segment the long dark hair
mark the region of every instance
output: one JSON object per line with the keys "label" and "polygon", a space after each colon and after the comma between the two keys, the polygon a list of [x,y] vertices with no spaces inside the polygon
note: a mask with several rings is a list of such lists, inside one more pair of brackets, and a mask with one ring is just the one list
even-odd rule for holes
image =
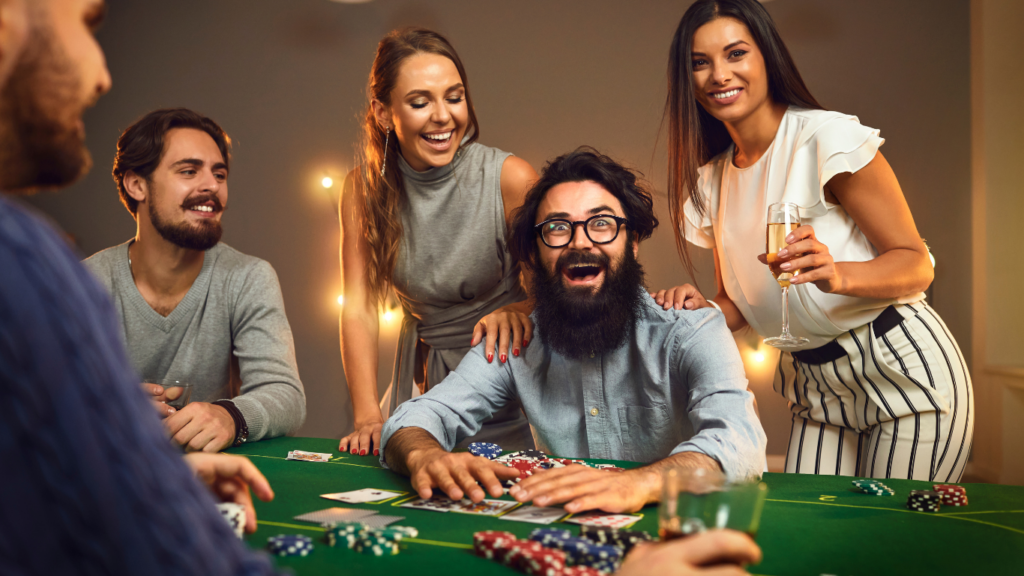
{"label": "long dark hair", "polygon": [[[377,121],[371,104],[375,99],[387,107],[391,105],[391,93],[395,85],[402,63],[409,57],[422,53],[436,54],[450,59],[458,70],[463,87],[468,110],[470,137],[463,145],[473,142],[478,138],[480,131],[473,105],[466,72],[460,58],[448,40],[440,34],[426,29],[413,27],[391,31],[380,41],[370,73],[368,85],[368,104],[363,123],[363,133],[360,158],[361,171],[359,175],[362,203],[362,224],[369,248],[366,271],[368,286],[373,297],[382,302],[391,283],[402,232],[400,213],[404,184],[398,165],[399,145],[397,139],[390,139]],[[387,169],[382,177],[380,170],[387,160]]]}
{"label": "long dark hair", "polygon": [[764,58],[768,80],[768,92],[773,101],[807,109],[822,109],[805,84],[771,17],[763,6],[755,0],[698,0],[685,12],[675,33],[669,55],[668,80],[668,95],[664,114],[669,117],[668,184],[670,215],[674,228],[677,249],[689,274],[694,277],[693,264],[688,251],[683,228],[686,224],[683,209],[688,199],[699,216],[703,216],[706,209],[703,198],[697,189],[699,168],[729,147],[731,139],[723,123],[712,116],[696,101],[691,59],[693,36],[700,27],[718,18],[731,17],[745,24]]}

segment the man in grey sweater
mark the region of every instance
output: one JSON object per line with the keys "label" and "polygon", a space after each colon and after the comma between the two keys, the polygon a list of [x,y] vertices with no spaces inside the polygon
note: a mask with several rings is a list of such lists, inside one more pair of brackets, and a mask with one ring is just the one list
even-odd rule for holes
{"label": "man in grey sweater", "polygon": [[[122,201],[137,223],[137,235],[130,241],[94,254],[84,262],[112,294],[130,357],[165,421],[165,426],[176,442],[188,449],[216,452],[233,445],[293,433],[305,420],[305,398],[296,363],[293,340],[277,277],[270,264],[221,244],[221,218],[226,205],[230,139],[214,121],[187,109],[155,110],[132,125],[119,138],[113,173]],[[162,402],[171,392],[154,383],[168,380],[192,383],[192,402],[178,411]]]}

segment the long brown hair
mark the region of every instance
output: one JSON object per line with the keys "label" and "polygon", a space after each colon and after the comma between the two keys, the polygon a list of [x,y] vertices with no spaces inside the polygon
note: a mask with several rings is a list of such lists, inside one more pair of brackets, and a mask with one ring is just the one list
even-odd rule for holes
{"label": "long brown hair", "polygon": [[[447,58],[453,62],[460,75],[468,108],[470,137],[466,144],[473,142],[479,137],[479,127],[472,102],[466,72],[457,52],[443,35],[426,29],[413,27],[391,31],[380,41],[369,77],[368,88],[368,106],[364,120],[360,159],[363,227],[369,248],[366,271],[370,293],[379,302],[383,302],[391,285],[402,233],[400,210],[403,200],[404,183],[399,167],[400,150],[397,138],[388,138],[386,130],[380,126],[373,111],[372,101],[376,100],[385,106],[391,106],[391,93],[396,83],[401,65],[407,58],[420,53],[436,54]],[[386,171],[382,177],[381,170],[386,162]]]}
{"label": "long brown hair", "polygon": [[723,123],[712,116],[696,101],[691,59],[693,35],[700,27],[717,18],[731,17],[746,25],[764,58],[768,79],[769,93],[773,101],[807,109],[823,109],[807,88],[771,17],[763,6],[755,0],[697,0],[684,14],[677,29],[670,49],[668,73],[668,96],[664,113],[669,117],[669,159],[668,182],[670,217],[674,227],[677,249],[690,276],[694,276],[693,264],[688,251],[683,228],[686,224],[683,209],[688,199],[699,216],[703,216],[706,209],[703,198],[697,189],[699,168],[728,148],[732,141]]}

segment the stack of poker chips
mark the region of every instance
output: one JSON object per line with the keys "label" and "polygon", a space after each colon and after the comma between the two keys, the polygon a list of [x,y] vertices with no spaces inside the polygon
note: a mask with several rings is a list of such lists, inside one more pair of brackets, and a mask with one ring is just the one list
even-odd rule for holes
{"label": "stack of poker chips", "polygon": [[895,494],[895,491],[879,481],[870,479],[860,479],[852,481],[852,482],[861,492],[878,496],[891,496]]}
{"label": "stack of poker chips", "polygon": [[268,538],[268,548],[271,553],[280,556],[307,556],[313,549],[313,542],[311,538],[301,535],[279,535]]}
{"label": "stack of poker chips", "polygon": [[915,490],[910,492],[907,502],[907,507],[913,510],[921,512],[938,512],[941,507],[941,497],[939,493],[933,491]]}
{"label": "stack of poker chips", "polygon": [[619,471],[623,469],[610,464],[604,464],[592,465],[582,460],[575,459],[553,458],[539,450],[526,450],[502,454],[502,448],[496,444],[483,442],[474,442],[469,445],[470,454],[487,458],[519,470],[519,477],[503,481],[504,487],[510,487],[540,470],[558,468],[575,464],[606,470]]}
{"label": "stack of poker chips", "polygon": [[496,444],[483,442],[472,442],[468,448],[470,453],[477,456],[482,456],[492,460],[502,455],[502,450],[500,446]]}
{"label": "stack of poker chips", "polygon": [[397,554],[399,550],[398,543],[404,538],[415,538],[419,532],[413,527],[393,526],[376,529],[372,529],[361,523],[352,522],[350,523],[334,523],[324,525],[326,538],[329,545],[333,547],[343,544],[348,548],[361,553],[379,556]]}
{"label": "stack of poker chips", "polygon": [[634,546],[641,543],[653,541],[653,537],[647,533],[642,531],[630,531],[607,527],[582,525],[581,529],[580,536],[596,544],[603,545],[612,545],[623,549],[625,553],[630,552]]}
{"label": "stack of poker chips", "polygon": [[538,529],[531,532],[530,539],[542,544],[547,547],[558,549],[565,553],[567,564],[571,566],[583,566],[593,568],[603,572],[614,572],[620,565],[624,555],[624,548],[610,543],[601,544],[584,538],[573,537],[567,530],[551,529]]}
{"label": "stack of poker chips", "polygon": [[583,539],[573,537],[568,530],[552,529],[539,529],[531,533],[530,540],[519,540],[512,533],[495,531],[478,532],[474,534],[474,550],[477,555],[495,561],[532,576],[600,576],[615,571],[620,565],[623,553],[622,548],[598,545]]}
{"label": "stack of poker chips", "polygon": [[968,506],[967,494],[964,487],[955,485],[944,485],[940,484],[933,486],[935,492],[939,493],[942,505],[951,506]]}

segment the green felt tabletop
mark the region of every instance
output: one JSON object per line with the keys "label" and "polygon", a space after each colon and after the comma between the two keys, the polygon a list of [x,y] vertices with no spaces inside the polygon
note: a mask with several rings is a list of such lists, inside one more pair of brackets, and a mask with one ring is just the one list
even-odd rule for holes
{"label": "green felt tabletop", "polygon": [[[908,490],[932,488],[929,482],[886,479],[897,496],[879,497],[855,492],[848,477],[764,474],[769,490],[757,540],[765,555],[762,564],[748,568],[753,573],[767,576],[802,575],[870,576],[924,574],[976,575],[1024,573],[1024,487],[967,483],[968,507],[945,507],[937,514],[914,512],[904,507]],[[245,539],[252,548],[264,548],[268,537],[279,534],[303,534],[315,537],[315,550],[307,557],[278,559],[278,564],[289,568],[299,575],[392,573],[420,576],[462,574],[515,574],[514,570],[472,555],[472,533],[482,530],[505,530],[524,538],[539,525],[454,513],[443,513],[397,507],[392,501],[376,504],[346,504],[319,498],[320,494],[368,488],[412,492],[408,479],[381,468],[376,458],[338,453],[336,439],[278,438],[229,450],[250,457],[271,483],[277,497],[272,503],[257,502],[258,531]],[[365,556],[344,548],[329,548],[323,541],[321,527],[294,520],[294,516],[334,506],[372,509],[382,514],[406,517],[396,524],[417,527],[419,538],[403,541],[399,555],[382,557]],[[326,464],[285,460],[291,449],[330,453],[333,459]],[[650,505],[633,528],[657,534],[657,508]],[[576,524],[558,525],[578,533]],[[617,463],[626,468],[636,464]]]}

